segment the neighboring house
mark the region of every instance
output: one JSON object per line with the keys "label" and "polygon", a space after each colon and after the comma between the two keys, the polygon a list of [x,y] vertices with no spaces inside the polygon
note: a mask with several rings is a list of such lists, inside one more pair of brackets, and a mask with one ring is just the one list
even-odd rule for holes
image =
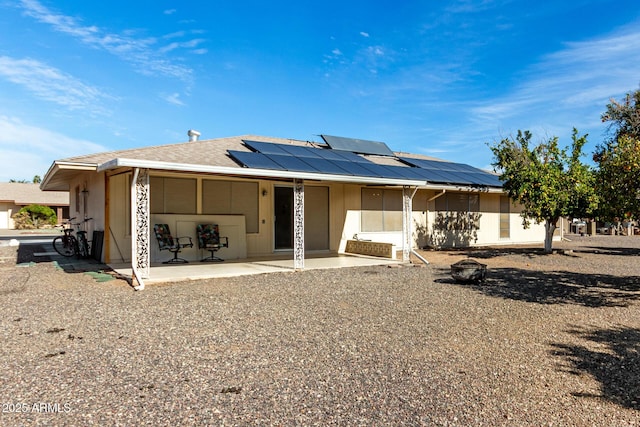
{"label": "neighboring house", "polygon": [[41,205],[50,207],[56,212],[59,222],[66,218],[69,218],[69,195],[68,191],[41,191],[39,184],[8,182],[0,182],[0,229],[13,229],[14,227],[12,216],[24,207],[33,204]]}
{"label": "neighboring house", "polygon": [[[394,153],[383,143],[323,135],[321,143],[250,135],[199,141],[190,130],[190,142],[94,154],[54,161],[40,185],[43,190],[69,191],[71,196],[71,216],[93,218],[87,231],[104,230],[103,259],[107,262],[130,262],[145,274],[150,264],[167,258],[165,253],[160,254],[152,232],[154,223],[167,223],[174,235],[191,236],[196,243],[195,226],[199,223],[219,223],[221,234],[229,238],[229,247],[220,250],[222,258],[233,260],[292,251],[296,268],[303,268],[305,252],[344,252],[349,239],[391,243],[403,250],[403,258],[407,259],[412,248],[431,246],[439,247],[530,243],[544,241],[544,226],[532,225],[531,229],[523,229],[519,212],[504,194],[498,176],[469,166],[409,153]],[[198,260],[202,253],[196,246],[181,253],[185,259]]]}

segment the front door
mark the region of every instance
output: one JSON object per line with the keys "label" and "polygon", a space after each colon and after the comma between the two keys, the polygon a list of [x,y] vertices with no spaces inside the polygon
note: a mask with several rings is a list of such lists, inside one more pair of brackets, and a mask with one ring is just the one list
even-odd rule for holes
{"label": "front door", "polygon": [[275,187],[274,195],[275,247],[276,250],[289,249],[293,249],[293,226],[294,222],[293,215],[293,187]]}
{"label": "front door", "polygon": [[[318,186],[305,186],[305,207],[304,211],[305,221],[305,250],[329,250],[329,188]],[[293,187],[275,187],[274,193],[275,231],[275,250],[293,249],[294,244],[293,239],[294,216]]]}

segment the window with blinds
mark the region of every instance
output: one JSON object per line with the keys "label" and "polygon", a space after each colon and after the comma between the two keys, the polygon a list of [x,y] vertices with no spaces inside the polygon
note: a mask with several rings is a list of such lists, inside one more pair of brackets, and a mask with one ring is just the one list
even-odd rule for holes
{"label": "window with blinds", "polygon": [[366,232],[402,231],[402,191],[398,190],[363,188],[361,192],[361,231]]}
{"label": "window with blinds", "polygon": [[500,208],[499,231],[499,238],[510,238],[510,200],[508,196],[500,196]]}

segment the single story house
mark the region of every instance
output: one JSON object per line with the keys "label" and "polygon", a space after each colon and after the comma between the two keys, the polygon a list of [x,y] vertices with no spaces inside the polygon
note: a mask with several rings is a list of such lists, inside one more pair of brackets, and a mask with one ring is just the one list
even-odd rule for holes
{"label": "single story house", "polygon": [[14,223],[12,218],[21,208],[33,204],[47,206],[51,208],[56,212],[59,223],[69,216],[69,195],[68,191],[41,191],[39,184],[12,182],[0,182],[0,229],[14,229]]}
{"label": "single story house", "polygon": [[[544,226],[522,227],[519,211],[504,194],[497,175],[467,165],[410,153],[392,152],[386,143],[323,135],[322,143],[252,135],[205,140],[198,140],[199,132],[189,131],[189,142],[93,154],[54,161],[41,183],[42,190],[70,191],[72,216],[94,218],[87,225],[90,237],[93,230],[103,231],[102,261],[130,262],[138,280],[148,277],[149,265],[166,259],[168,254],[160,252],[153,230],[156,223],[168,224],[173,235],[190,236],[196,243],[196,225],[203,223],[219,224],[220,235],[228,237],[229,245],[218,252],[224,259],[239,259],[291,252],[295,268],[303,268],[305,252],[345,253],[349,243],[366,241],[393,244],[407,261],[412,248],[508,244],[539,243],[544,240]],[[195,244],[193,248],[185,248],[180,255],[187,260],[199,260],[204,252]]]}

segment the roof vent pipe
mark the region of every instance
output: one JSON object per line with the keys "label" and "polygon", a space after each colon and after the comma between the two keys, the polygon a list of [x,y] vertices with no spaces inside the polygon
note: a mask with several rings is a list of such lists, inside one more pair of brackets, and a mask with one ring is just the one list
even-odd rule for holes
{"label": "roof vent pipe", "polygon": [[189,142],[196,142],[201,134],[201,133],[195,130],[189,130],[187,134],[189,137]]}

